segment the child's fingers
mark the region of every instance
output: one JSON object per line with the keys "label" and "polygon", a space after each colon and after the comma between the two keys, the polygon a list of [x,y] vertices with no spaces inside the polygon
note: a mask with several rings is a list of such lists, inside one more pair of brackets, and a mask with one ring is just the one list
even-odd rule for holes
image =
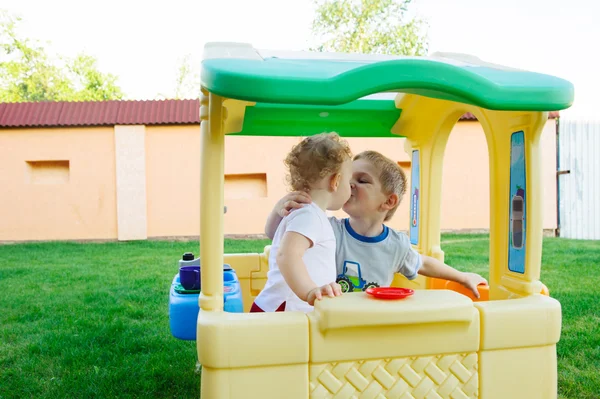
{"label": "child's fingers", "polygon": [[306,302],[310,305],[313,306],[316,301],[321,299],[322,297],[319,289],[318,288],[312,290],[308,293]]}
{"label": "child's fingers", "polygon": [[476,285],[488,285],[488,284],[487,280],[483,277],[475,273],[470,273],[470,276],[472,276],[474,281]]}
{"label": "child's fingers", "polygon": [[471,282],[469,282],[468,288],[470,288],[476,298],[480,298],[480,294],[478,290],[478,286],[481,285],[482,285],[482,283],[478,281],[473,282],[472,280]]}
{"label": "child's fingers", "polygon": [[[333,297],[338,296],[342,294],[341,290],[341,286],[337,283],[334,282],[323,286],[310,292],[308,296],[307,301],[311,305],[318,300],[321,300],[324,295],[326,295],[329,297]],[[314,299],[312,302],[311,300],[314,294]]]}
{"label": "child's fingers", "polygon": [[335,296],[338,296],[342,294],[341,290],[341,286],[337,283],[335,282],[331,284],[333,287],[333,291]]}
{"label": "child's fingers", "polygon": [[290,213],[291,211],[295,209],[299,209],[303,207],[304,206],[300,203],[295,201],[291,201],[291,200],[285,203],[281,211],[286,213],[286,215]]}
{"label": "child's fingers", "polygon": [[311,198],[309,194],[305,192],[299,191],[292,193],[293,195],[293,199],[296,201],[307,203],[311,202]]}
{"label": "child's fingers", "polygon": [[324,294],[328,295],[329,297],[333,297],[333,288],[329,285],[327,285],[323,287]]}
{"label": "child's fingers", "polygon": [[290,201],[289,204],[289,208],[292,209],[298,209],[303,207],[303,204],[300,202],[294,201]]}
{"label": "child's fingers", "polygon": [[323,299],[322,298],[322,295],[320,290],[315,290],[315,298],[319,300]]}

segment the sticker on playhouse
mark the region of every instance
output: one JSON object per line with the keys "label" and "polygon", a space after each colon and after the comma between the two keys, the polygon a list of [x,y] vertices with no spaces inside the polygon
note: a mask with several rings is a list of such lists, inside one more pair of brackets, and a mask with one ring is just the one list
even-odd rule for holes
{"label": "sticker on playhouse", "polygon": [[419,241],[419,219],[420,211],[419,207],[420,197],[420,164],[419,150],[414,150],[412,153],[412,169],[411,176],[412,184],[411,182],[412,189],[410,201],[410,224],[409,232],[411,245],[417,245]]}
{"label": "sticker on playhouse", "polygon": [[509,230],[508,267],[510,271],[523,274],[525,270],[526,236],[527,222],[527,217],[526,213],[527,205],[525,151],[525,139],[523,130],[512,134],[511,139],[510,180],[509,207]]}
{"label": "sticker on playhouse", "polygon": [[413,196],[413,205],[412,210],[413,208],[412,222],[412,226],[415,227],[417,226],[417,218],[418,202],[419,190],[415,186]]}

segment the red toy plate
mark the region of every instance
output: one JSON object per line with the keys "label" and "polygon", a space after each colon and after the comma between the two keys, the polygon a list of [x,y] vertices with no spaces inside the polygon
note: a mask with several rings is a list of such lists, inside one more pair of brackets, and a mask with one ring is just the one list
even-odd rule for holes
{"label": "red toy plate", "polygon": [[373,288],[367,288],[366,293],[371,295],[377,298],[384,299],[402,299],[407,297],[413,295],[414,290],[405,288],[389,287],[377,287]]}

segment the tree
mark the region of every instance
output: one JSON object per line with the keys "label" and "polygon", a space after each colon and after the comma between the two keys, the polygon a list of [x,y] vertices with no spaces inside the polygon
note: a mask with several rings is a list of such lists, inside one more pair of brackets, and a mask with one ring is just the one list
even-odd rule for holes
{"label": "tree", "polygon": [[192,99],[199,98],[201,89],[200,78],[199,65],[195,67],[191,54],[187,54],[180,62],[178,70],[178,74],[176,80],[175,99]]}
{"label": "tree", "polygon": [[63,65],[53,62],[40,44],[27,38],[23,38],[18,35],[16,28],[21,18],[10,15],[7,11],[0,10],[0,102],[47,101],[76,101],[121,99],[123,95],[122,91],[116,84],[116,77],[111,74],[104,74],[97,69],[97,62],[95,58],[84,54],[79,55],[73,59],[65,59],[59,57]]}
{"label": "tree", "polygon": [[[347,52],[352,53],[371,53],[395,55],[423,55],[427,53],[426,23],[420,19],[407,17],[408,8],[413,0],[315,0],[317,5],[315,18],[312,27],[312,33],[322,44],[310,50],[316,51]],[[175,83],[175,98],[198,98],[200,91],[199,64],[191,63],[191,55],[186,55],[180,63]]]}
{"label": "tree", "polygon": [[99,101],[123,99],[123,92],[116,83],[117,77],[112,74],[105,74],[99,71],[97,67],[97,60],[93,57],[83,54],[79,54],[68,67],[68,71],[76,90],[71,96],[73,100],[88,101]]}
{"label": "tree", "polygon": [[425,29],[425,22],[417,18],[408,19],[407,15],[408,7],[412,0],[317,0],[316,16],[312,28],[313,34],[319,38],[321,44],[314,50],[331,52],[370,53],[396,55],[426,55],[428,46]]}

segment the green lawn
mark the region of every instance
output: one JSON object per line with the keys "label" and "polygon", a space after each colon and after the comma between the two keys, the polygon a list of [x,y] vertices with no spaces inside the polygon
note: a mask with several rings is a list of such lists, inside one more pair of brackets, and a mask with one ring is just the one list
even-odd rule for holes
{"label": "green lawn", "polygon": [[[178,258],[185,251],[198,252],[198,242],[133,242],[97,244],[51,243],[8,245],[0,247],[0,399],[17,398],[199,398],[199,376],[195,374],[195,343],[177,340],[171,336],[168,323],[168,292],[171,279],[176,272]],[[549,238],[544,240],[544,250],[542,279],[563,306],[563,334],[558,347],[559,365],[559,393],[562,398],[599,398],[600,387],[600,243]],[[447,263],[465,270],[480,272],[487,278],[488,240],[482,235],[444,235],[443,244]],[[260,251],[268,241],[240,241],[226,240],[226,252]]]}

